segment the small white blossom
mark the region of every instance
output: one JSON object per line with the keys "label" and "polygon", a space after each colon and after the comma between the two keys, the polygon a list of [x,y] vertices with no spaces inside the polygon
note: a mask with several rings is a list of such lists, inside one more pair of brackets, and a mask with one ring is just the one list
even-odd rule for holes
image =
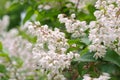
{"label": "small white blossom", "polygon": [[83,80],[110,80],[111,77],[110,76],[108,73],[103,73],[103,74],[98,77],[99,78],[94,78],[90,77],[90,75],[89,74],[85,74],[83,77]]}
{"label": "small white blossom", "polygon": [[72,37],[76,37],[74,38],[82,36],[86,33],[83,32],[87,29],[88,29],[86,22],[84,21],[75,20],[74,17],[75,19],[75,14],[73,14],[72,13],[71,18],[68,18],[64,17],[64,14],[59,14],[58,16],[59,20],[61,23],[65,23],[65,25],[67,32],[72,33]]}

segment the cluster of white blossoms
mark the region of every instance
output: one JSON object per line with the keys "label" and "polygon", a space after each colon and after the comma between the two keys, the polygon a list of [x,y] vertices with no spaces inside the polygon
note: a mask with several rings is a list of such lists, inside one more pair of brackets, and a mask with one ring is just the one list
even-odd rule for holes
{"label": "cluster of white blossoms", "polygon": [[[9,17],[8,16],[4,16],[2,21],[1,19],[0,22],[0,42],[2,42],[3,46],[3,47],[10,58],[10,61],[8,62],[7,63],[4,59],[0,58],[0,63],[5,65],[8,72],[9,76],[11,80],[23,80],[24,78],[24,80],[28,77],[26,76],[35,75],[33,68],[31,66],[33,63],[32,56],[33,58],[32,51],[32,45],[27,39],[23,39],[23,38],[20,34],[19,36],[19,31],[16,29],[11,29],[10,31],[6,31],[9,21]],[[20,65],[22,66],[19,66],[17,69],[17,65]],[[18,63],[19,62],[21,63]]]}
{"label": "cluster of white blossoms", "polygon": [[[17,29],[11,29],[8,33],[7,31],[5,35],[5,32],[1,40],[1,41],[3,45],[3,46],[9,54],[10,58],[11,58],[10,62],[11,63],[6,65],[7,67],[7,69],[10,74],[10,79],[16,79],[16,76],[19,80],[22,79],[26,79],[26,77],[30,75],[34,75],[33,68],[31,67],[32,63],[33,62],[31,58],[33,57],[32,52],[31,54],[32,44],[27,40],[22,38],[22,36],[19,36],[18,33]],[[21,67],[17,68],[14,66],[20,65],[16,60],[11,60],[15,58],[15,57],[19,59],[20,59],[21,62]]]}
{"label": "cluster of white blossoms", "polygon": [[83,21],[75,20],[75,16],[76,18],[75,14],[71,14],[71,17],[69,18],[65,17],[65,15],[63,14],[59,14],[58,17],[60,22],[65,24],[66,29],[68,33],[72,33],[72,37],[76,38],[77,37],[85,36],[85,32],[84,31],[88,29],[86,22],[87,21]]}
{"label": "cluster of white blossoms", "polygon": [[120,56],[120,35],[119,37],[120,31],[120,0],[99,0],[97,1],[95,6],[98,10],[95,11],[94,14],[96,18],[96,21],[91,21],[89,25],[90,31],[89,36],[89,40],[93,42],[92,43],[89,47],[90,51],[92,51],[96,52],[94,56],[96,58],[100,58],[105,56],[106,50],[108,48],[115,50]]}
{"label": "cluster of white blossoms", "polygon": [[34,58],[36,65],[35,63],[34,67],[40,69],[43,73],[47,73],[48,80],[66,80],[63,74],[62,74],[64,69],[68,69],[71,63],[71,61],[74,57],[75,58],[79,57],[79,54],[71,52],[67,53],[67,48],[68,50],[69,46],[67,42],[67,38],[66,40],[65,35],[64,33],[59,31],[59,29],[55,28],[54,30],[50,29],[49,29],[47,25],[40,26],[40,23],[38,22],[34,22],[36,23],[29,23],[28,26],[29,33],[30,31],[32,35],[37,36],[37,42],[35,44],[33,50],[32,48],[33,58]]}
{"label": "cluster of white blossoms", "polygon": [[83,80],[109,80],[111,78],[109,74],[107,73],[103,73],[103,74],[98,77],[99,78],[93,78],[89,76],[91,75],[87,74],[86,73],[83,77]]}

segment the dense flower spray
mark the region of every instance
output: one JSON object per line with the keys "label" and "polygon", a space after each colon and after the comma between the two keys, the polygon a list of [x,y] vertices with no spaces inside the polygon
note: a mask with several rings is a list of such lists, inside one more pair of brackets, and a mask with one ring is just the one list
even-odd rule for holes
{"label": "dense flower spray", "polygon": [[110,48],[114,50],[119,54],[120,52],[120,35],[119,37],[120,31],[120,26],[119,28],[120,22],[120,15],[119,17],[120,11],[119,13],[120,9],[120,1],[118,0],[99,0],[97,1],[95,6],[98,10],[95,11],[94,14],[96,18],[96,21],[91,21],[89,26],[90,30],[89,37],[90,41],[92,41],[92,43],[89,47],[90,51],[94,51],[96,52],[94,56],[96,58],[100,57],[99,58],[106,56],[105,55],[107,47],[108,48]]}
{"label": "dense flower spray", "polygon": [[[74,72],[70,71],[70,75],[75,72],[75,78],[76,79],[82,78],[82,70],[84,66],[88,65],[88,68],[85,70],[94,69],[93,74],[90,71],[86,72],[84,76],[83,75],[83,80],[108,80],[111,78],[109,74],[108,73],[104,73],[98,77],[94,78],[90,75],[92,75],[95,73],[98,75],[103,71],[101,70],[97,70],[99,65],[98,65],[100,62],[100,68],[103,62],[104,63],[110,65],[115,66],[116,70],[119,65],[119,58],[116,57],[117,53],[119,56],[120,54],[120,35],[119,37],[120,31],[120,0],[97,0],[96,5],[95,3],[96,10],[93,15],[97,18],[96,19],[95,21],[81,21],[77,19],[76,20],[76,15],[78,16],[79,14],[73,14],[69,17],[68,18],[66,14],[59,14],[58,16],[59,22],[65,24],[65,28],[66,28],[63,33],[59,28],[51,28],[47,25],[42,25],[38,22],[34,21],[38,16],[36,15],[40,14],[38,13],[43,11],[48,12],[54,8],[51,4],[45,5],[37,5],[39,10],[34,9],[36,10],[33,15],[34,15],[35,13],[36,17],[32,16],[34,18],[33,22],[26,22],[24,26],[18,29],[12,29],[8,31],[6,31],[6,29],[9,23],[9,18],[8,16],[4,16],[0,21],[0,41],[3,45],[3,49],[5,49],[6,53],[9,53],[10,61],[10,63],[5,63],[5,62],[1,57],[0,60],[0,64],[1,64],[5,65],[7,72],[8,70],[9,79],[12,80],[24,80],[29,79],[26,77],[32,76],[35,80],[39,80],[39,74],[42,74],[41,73],[47,77],[47,80],[67,80],[67,76],[63,74],[72,68]],[[81,9],[86,6],[86,0],[82,2],[81,4],[82,0],[68,0],[73,3],[77,6],[75,6],[78,11],[82,11]],[[113,57],[110,57],[110,56],[114,54],[117,59],[109,59]],[[35,38],[35,41],[29,40],[27,38],[31,37]],[[115,51],[109,56],[110,53],[106,52],[110,50],[111,50]],[[43,22],[49,19],[48,14],[47,19],[39,20]],[[82,42],[84,37],[85,39],[86,37],[86,41]],[[71,65],[71,62],[75,63],[75,65]],[[113,71],[111,73],[113,74],[117,71]],[[2,75],[4,74],[0,74],[0,80]],[[68,8],[69,5],[64,5]],[[108,58],[106,60],[105,54]],[[73,75],[69,78],[74,77],[74,75]],[[69,2],[68,2],[64,4],[69,4]],[[70,14],[72,11],[70,10],[69,9]],[[60,23],[56,23],[57,26]],[[89,44],[86,44],[88,40]],[[91,56],[93,52],[94,56]],[[18,66],[19,63],[22,66]],[[100,69],[104,68],[104,66],[101,68]],[[84,73],[86,71],[84,70],[83,70]],[[79,54],[81,54],[81,58],[80,56]],[[91,62],[93,62],[92,66]],[[77,13],[77,10],[75,10],[76,12]],[[57,4],[60,2],[56,3]],[[55,16],[56,18],[56,13]],[[95,59],[92,58],[94,57]],[[79,58],[77,59],[74,58]],[[100,59],[97,58],[102,58]],[[96,68],[93,67],[95,66]]]}
{"label": "dense flower spray", "polygon": [[[31,58],[32,58],[32,52],[31,54],[32,44],[27,40],[22,38],[22,36],[18,36],[18,32],[17,29],[13,29],[8,32],[4,33],[4,35],[2,37],[1,42],[3,43],[5,50],[9,53],[10,59],[10,64],[6,64],[8,73],[10,73],[9,76],[10,74],[10,79],[16,79],[16,76],[19,80],[21,79],[25,79],[28,77],[26,76],[33,75],[34,75],[33,68],[31,66],[32,62],[33,62]],[[13,59],[16,59],[17,58],[19,59],[19,63],[15,60]],[[17,68],[17,65],[21,65],[20,64],[22,65]]]}
{"label": "dense flower spray", "polygon": [[85,35],[84,31],[88,29],[87,26],[86,22],[84,21],[75,20],[75,16],[76,18],[75,14],[71,14],[71,17],[69,18],[65,17],[65,15],[63,14],[59,14],[58,17],[60,22],[65,24],[66,29],[68,33],[72,33],[72,37],[77,38],[78,37],[85,36]]}
{"label": "dense flower spray", "polygon": [[12,29],[9,31],[6,30],[9,23],[9,16],[5,16],[4,15],[3,20],[0,21],[0,42],[2,42],[3,46],[4,50],[5,48],[5,53],[8,53],[9,59],[8,63],[7,61],[1,58],[0,59],[0,63],[5,65],[6,66],[7,74],[9,75],[9,79],[12,80],[20,80],[25,79],[23,80],[27,79],[27,77],[31,75],[35,75],[33,68],[31,66],[33,62],[32,60],[32,56],[33,56],[31,52],[32,48],[32,44],[26,39],[24,39],[20,34],[19,36],[19,32],[18,29]]}
{"label": "dense flower spray", "polygon": [[49,29],[47,25],[40,26],[40,23],[38,22],[34,22],[36,23],[29,23],[28,26],[29,33],[30,31],[32,35],[37,36],[37,41],[34,46],[32,50],[33,56],[34,59],[36,63],[34,67],[36,67],[45,73],[49,73],[46,75],[48,76],[48,80],[66,80],[64,76],[63,77],[62,72],[65,68],[69,68],[69,67],[73,58],[75,57],[79,57],[79,54],[71,52],[67,53],[66,52],[69,47],[69,46],[67,42],[67,38],[66,40],[65,35],[64,33],[59,31],[60,30],[56,28],[53,30]]}

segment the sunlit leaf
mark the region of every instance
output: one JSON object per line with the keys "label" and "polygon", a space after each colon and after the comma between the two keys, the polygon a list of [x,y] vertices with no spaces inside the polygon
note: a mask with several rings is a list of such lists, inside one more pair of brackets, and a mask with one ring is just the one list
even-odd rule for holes
{"label": "sunlit leaf", "polygon": [[27,12],[25,17],[23,21],[23,25],[28,19],[30,19],[33,14],[34,14],[34,10],[30,7]]}
{"label": "sunlit leaf", "polygon": [[1,64],[0,65],[0,73],[6,73],[7,71],[5,66]]}
{"label": "sunlit leaf", "polygon": [[104,58],[103,59],[103,60],[108,61],[114,64],[115,64],[120,67],[120,57],[115,51],[108,49],[108,50]]}
{"label": "sunlit leaf", "polygon": [[3,49],[2,44],[2,43],[0,41],[0,51],[2,51],[2,47]]}

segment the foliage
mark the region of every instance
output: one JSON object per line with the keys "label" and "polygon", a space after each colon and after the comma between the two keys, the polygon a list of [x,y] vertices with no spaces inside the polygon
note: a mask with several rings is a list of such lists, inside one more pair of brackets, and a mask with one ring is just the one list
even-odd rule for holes
{"label": "foliage", "polygon": [[[91,39],[90,41],[89,39],[90,29],[88,28],[84,31],[85,35],[86,36],[81,36],[76,38],[72,37],[72,33],[68,32],[66,28],[66,23],[64,22],[62,23],[58,17],[59,14],[64,14],[64,18],[68,18],[68,20],[73,20],[73,23],[79,21],[86,21],[86,25],[88,26],[89,25],[91,21],[96,21],[97,19],[95,15],[94,17],[94,13],[97,9],[94,6],[96,0],[91,0],[94,2],[89,2],[88,0],[84,6],[85,7],[79,8],[78,6],[82,1],[81,2],[78,0],[77,4],[74,3],[69,0],[17,0],[0,0],[0,51],[0,80],[48,80],[48,74],[51,70],[42,71],[41,66],[36,62],[35,62],[32,54],[37,44],[39,44],[40,32],[36,34],[32,34],[33,31],[30,33],[28,28],[26,28],[26,23],[31,21],[30,25],[34,26],[34,30],[39,29],[42,31],[41,27],[43,26],[41,25],[48,25],[50,30],[53,30],[47,34],[51,33],[51,34],[55,32],[55,28],[58,28],[61,32],[65,34],[65,35],[62,39],[66,38],[66,43],[68,43],[69,47],[67,47],[67,49],[65,53],[65,55],[67,55],[71,52],[79,54],[81,56],[78,58],[72,58],[69,68],[64,68],[62,71],[60,67],[59,70],[60,68],[62,74],[64,75],[67,80],[83,80],[85,74],[90,74],[91,77],[99,77],[103,72],[108,73],[109,73],[111,78],[110,80],[119,80],[120,78],[120,55],[113,49],[109,47],[107,47],[105,56],[103,57],[98,58],[92,57],[97,53],[94,51],[90,51],[89,47],[92,43]],[[1,30],[3,29],[1,27],[4,27],[2,23],[1,22],[4,16],[4,15],[8,15],[10,19],[9,20],[9,24],[6,29]],[[46,43],[43,44],[46,49],[45,50],[45,51],[49,50],[49,43],[47,39]],[[75,18],[71,18],[71,14],[73,14],[74,12],[77,16]],[[29,43],[33,45],[28,48],[26,47]],[[32,65],[37,63],[37,67],[33,68]],[[114,44],[116,44],[120,41],[115,40],[117,41],[114,41]],[[8,39],[7,47],[5,43]],[[35,23],[36,21],[40,22],[40,24]],[[56,42],[53,38],[53,42]],[[72,5],[68,7],[67,5]],[[11,42],[8,40],[10,38]],[[59,41],[57,42],[61,42],[63,40]],[[105,43],[101,43],[99,44],[103,44]],[[25,65],[29,64],[29,66]],[[61,79],[59,80],[63,80],[65,79]],[[56,38],[56,36],[53,37]],[[14,48],[9,48],[12,47]],[[60,52],[59,50],[58,53]],[[27,54],[29,53],[30,55]],[[58,80],[60,79],[55,79]]]}

